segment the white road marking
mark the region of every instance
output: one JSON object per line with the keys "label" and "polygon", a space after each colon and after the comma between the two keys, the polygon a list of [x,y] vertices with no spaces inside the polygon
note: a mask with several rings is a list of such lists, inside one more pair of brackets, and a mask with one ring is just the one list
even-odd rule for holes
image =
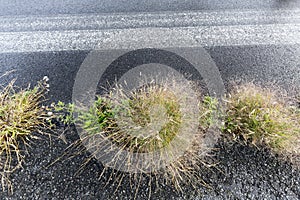
{"label": "white road marking", "polygon": [[300,22],[300,9],[286,10],[280,9],[282,10],[246,10],[238,11],[234,10],[218,11],[196,11],[178,12],[142,13],[118,14],[94,14],[43,16],[18,16],[14,17],[8,16],[0,16],[0,31],[4,32],[25,31],[77,30],[88,30],[111,29],[115,28],[119,29],[130,28],[159,27],[180,27],[203,26],[229,25],[256,24],[285,23]]}
{"label": "white road marking", "polygon": [[[80,16],[62,15],[55,17],[44,17],[36,18],[32,16],[23,18],[11,19],[5,17],[1,17],[0,27],[0,53],[54,51],[82,50],[101,49],[105,50],[114,49],[125,49],[149,47],[163,48],[180,47],[215,46],[260,45],[287,45],[300,43],[300,10],[278,10],[276,11],[244,11],[238,12],[232,11],[220,12],[207,12],[201,13],[197,12],[181,13],[174,14],[170,13],[151,13],[124,15],[105,15],[105,20],[101,20],[102,16],[87,15],[91,17],[88,19],[86,15]],[[167,27],[167,23],[171,20],[179,26],[170,24],[174,27]],[[126,21],[127,18],[135,19],[134,23]],[[91,23],[95,17],[94,24],[82,23],[86,20]],[[123,28],[131,25],[131,28]],[[63,26],[65,30],[60,30]],[[135,26],[141,26],[136,29]],[[237,14],[241,14],[240,18]],[[192,21],[188,21],[192,17]],[[180,22],[176,22],[177,18]]]}

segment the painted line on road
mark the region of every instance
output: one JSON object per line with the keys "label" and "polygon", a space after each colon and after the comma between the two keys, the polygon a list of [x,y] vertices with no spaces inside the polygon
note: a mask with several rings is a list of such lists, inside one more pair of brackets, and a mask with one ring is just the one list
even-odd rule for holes
{"label": "painted line on road", "polygon": [[18,32],[0,32],[0,53],[27,52],[52,51],[86,50],[99,49],[107,50],[112,49],[130,49],[151,47],[156,48],[188,47],[207,46],[226,46],[249,45],[267,45],[271,44],[278,45],[291,45],[300,43],[300,24],[271,24],[271,25],[213,26],[191,27],[163,28],[148,28],[126,29],[94,30],[52,31]]}
{"label": "painted line on road", "polygon": [[300,23],[300,9],[287,10],[283,9],[276,10],[246,10],[238,11],[234,10],[218,11],[196,11],[178,12],[142,13],[118,14],[92,14],[70,15],[42,16],[0,16],[0,32],[36,31],[74,30],[90,30],[113,29],[138,28],[155,27],[189,27],[202,26],[247,25],[270,24]]}

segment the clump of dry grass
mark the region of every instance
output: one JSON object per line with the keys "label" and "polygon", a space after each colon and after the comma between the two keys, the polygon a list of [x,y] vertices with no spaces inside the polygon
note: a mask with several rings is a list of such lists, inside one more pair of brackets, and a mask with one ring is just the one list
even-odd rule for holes
{"label": "clump of dry grass", "polygon": [[[209,151],[204,142],[205,131],[211,122],[206,122],[206,120],[212,120],[210,106],[205,105],[200,99],[199,93],[194,91],[191,82],[185,83],[179,82],[174,79],[168,79],[163,82],[144,85],[133,91],[126,91],[120,85],[116,85],[110,92],[97,98],[92,107],[84,109],[75,107],[78,117],[75,121],[82,129],[85,134],[81,134],[81,141],[92,154],[92,156],[101,161],[107,168],[112,168],[122,173],[118,176],[112,175],[116,180],[116,185],[120,185],[124,177],[128,175],[138,190],[142,176],[149,176],[149,198],[151,195],[152,187],[158,188],[159,182],[163,182],[181,192],[183,187],[187,186],[196,188],[200,185],[206,185],[201,176],[201,169],[210,165],[205,161],[205,157]],[[199,118],[203,126],[204,127],[200,127]]]}
{"label": "clump of dry grass", "polygon": [[11,193],[12,191],[12,187],[8,176],[17,169],[20,168],[24,160],[24,153],[20,147],[21,146],[27,146],[31,140],[37,138],[32,133],[34,132],[43,133],[41,130],[48,127],[47,122],[50,113],[48,113],[47,108],[41,105],[44,100],[44,94],[48,91],[47,76],[44,79],[31,89],[29,87],[25,89],[21,89],[14,86],[14,80],[5,86],[3,86],[0,92],[0,173],[3,189],[8,188]]}
{"label": "clump of dry grass", "polygon": [[300,97],[299,95],[293,103],[292,101],[292,106],[289,107],[291,114],[296,119],[295,126],[298,126],[298,133],[297,133],[291,137],[285,143],[286,148],[284,150],[284,154],[286,154],[286,156],[296,167],[300,168]]}
{"label": "clump of dry grass", "polygon": [[[156,151],[169,145],[179,132],[181,124],[184,120],[183,115],[180,111],[180,106],[177,98],[171,91],[165,90],[159,86],[150,86],[130,94],[129,96],[124,93],[120,89],[118,96],[113,97],[103,101],[100,107],[98,107],[98,116],[101,120],[102,114],[106,115],[107,119],[112,121],[106,122],[107,126],[103,125],[101,128],[106,131],[113,141],[123,148],[125,148],[132,152],[145,153]],[[113,110],[109,112],[111,116],[107,116],[107,105],[103,105],[108,101]],[[115,127],[115,131],[111,129]]]}
{"label": "clump of dry grass", "polygon": [[249,83],[235,87],[225,100],[226,104],[225,119],[223,130],[225,134],[230,136],[232,139],[242,141],[258,147],[261,147],[265,145],[270,148],[275,152],[284,155],[288,155],[288,157],[293,157],[293,155],[299,155],[299,150],[300,144],[299,140],[300,136],[300,132],[299,115],[296,114],[295,108],[287,104],[286,97],[280,94],[280,92],[273,88],[264,88],[256,86],[252,83]]}

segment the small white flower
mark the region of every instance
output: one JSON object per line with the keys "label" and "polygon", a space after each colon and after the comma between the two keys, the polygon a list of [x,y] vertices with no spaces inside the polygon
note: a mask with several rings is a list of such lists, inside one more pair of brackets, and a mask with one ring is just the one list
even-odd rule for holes
{"label": "small white flower", "polygon": [[53,112],[48,112],[47,114],[48,116],[52,116],[53,114]]}
{"label": "small white flower", "polygon": [[48,76],[44,76],[43,79],[43,80],[47,82],[48,80],[49,82],[49,80]]}

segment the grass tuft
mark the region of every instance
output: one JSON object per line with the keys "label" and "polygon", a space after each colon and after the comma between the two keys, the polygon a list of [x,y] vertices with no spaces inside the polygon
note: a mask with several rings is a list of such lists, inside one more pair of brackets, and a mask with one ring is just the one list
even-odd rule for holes
{"label": "grass tuft", "polygon": [[282,96],[279,92],[272,88],[263,88],[256,86],[252,83],[248,83],[240,86],[235,86],[232,91],[225,100],[226,104],[225,119],[223,130],[224,133],[233,139],[259,147],[266,146],[270,148],[275,152],[285,155],[295,155],[300,153],[299,150],[300,144],[299,140],[300,136],[300,132],[299,115],[296,114],[295,108],[287,104],[286,97]]}
{"label": "grass tuft", "polygon": [[28,88],[24,89],[16,88],[14,85],[14,81],[10,82],[8,85],[4,86],[0,92],[0,173],[3,190],[8,186],[9,192],[12,192],[12,186],[9,180],[9,175],[17,169],[21,167],[24,160],[24,153],[21,146],[27,146],[32,139],[36,139],[38,137],[33,135],[33,132],[43,133],[42,130],[48,127],[47,120],[51,118],[51,112],[47,111],[47,107],[41,105],[45,101],[44,94],[48,91],[47,76],[32,89]]}
{"label": "grass tuft", "polygon": [[[75,112],[79,114],[74,123],[80,124],[85,133],[81,138],[82,142],[86,145],[94,157],[104,161],[106,165],[122,173],[129,174],[131,180],[138,190],[141,178],[139,177],[147,176],[151,177],[149,185],[149,198],[153,188],[159,188],[161,181],[173,187],[180,193],[185,186],[196,188],[198,185],[206,185],[201,176],[202,169],[209,166],[205,161],[205,157],[209,151],[204,142],[205,131],[213,121],[213,113],[216,108],[217,103],[215,99],[206,96],[205,101],[200,101],[200,95],[192,89],[193,87],[192,82],[182,83],[174,79],[167,79],[164,83],[157,84],[153,80],[152,84],[144,84],[138,89],[131,91],[127,91],[121,86],[117,84],[109,93],[97,97],[96,100],[90,108],[75,108]],[[116,177],[119,186],[124,176],[111,175]],[[199,118],[201,122],[199,125]]]}

